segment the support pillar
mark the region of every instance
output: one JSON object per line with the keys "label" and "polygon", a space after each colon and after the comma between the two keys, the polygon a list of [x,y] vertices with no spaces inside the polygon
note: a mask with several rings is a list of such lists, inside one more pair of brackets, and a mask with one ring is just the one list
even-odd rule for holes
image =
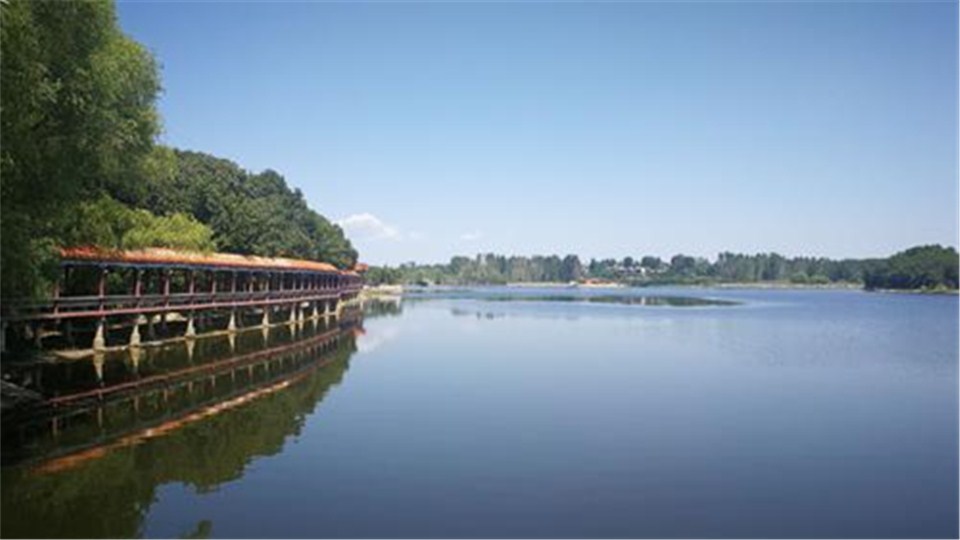
{"label": "support pillar", "polygon": [[196,337],[196,332],[194,324],[194,312],[189,312],[186,330],[185,335],[186,338],[192,338]]}
{"label": "support pillar", "polygon": [[269,327],[270,324],[269,313],[270,306],[264,306],[263,311],[262,324],[261,324],[264,328]]}
{"label": "support pillar", "polygon": [[292,304],[288,323],[293,324],[297,321],[297,316],[298,306],[299,305],[295,304],[293,306]]}
{"label": "support pillar", "polygon": [[231,310],[229,320],[228,319],[227,331],[232,333],[237,331],[236,318],[236,310]]}
{"label": "support pillar", "polygon": [[319,315],[317,306],[318,302],[313,302],[313,307],[312,314],[311,318],[315,320],[319,318]]}
{"label": "support pillar", "polygon": [[98,321],[94,338],[92,346],[94,351],[101,351],[105,349],[105,318],[101,317]]}
{"label": "support pillar", "polygon": [[103,369],[105,361],[105,355],[101,352],[96,352],[93,356],[93,361],[92,359],[94,370],[98,381],[102,386],[103,380]]}
{"label": "support pillar", "polygon": [[129,350],[129,356],[131,360],[132,370],[134,374],[138,374],[139,370],[139,365],[143,351],[140,347],[135,347]]}
{"label": "support pillar", "polygon": [[141,343],[141,337],[139,329],[140,321],[140,316],[137,316],[134,320],[132,333],[131,334],[129,344],[130,347],[139,347]]}

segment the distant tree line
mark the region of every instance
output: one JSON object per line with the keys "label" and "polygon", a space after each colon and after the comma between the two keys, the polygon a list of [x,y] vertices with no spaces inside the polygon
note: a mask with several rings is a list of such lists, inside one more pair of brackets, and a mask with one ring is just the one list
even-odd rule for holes
{"label": "distant tree line", "polygon": [[161,87],[156,61],[146,49],[119,30],[113,1],[53,2],[10,0],[0,3],[0,78],[4,82],[0,100],[0,130],[4,134],[0,155],[0,293],[4,297],[45,295],[58,267],[57,246],[83,244],[111,248],[167,247],[325,260],[344,268],[354,265],[357,255],[341,229],[309,208],[300,192],[289,188],[282,176],[273,171],[251,174],[230,162],[199,153],[178,151],[155,144],[161,122],[154,103]]}
{"label": "distant tree line", "polygon": [[527,257],[480,254],[473,258],[460,256],[452,258],[448,264],[420,265],[409,263],[394,267],[371,267],[367,273],[367,282],[373,284],[437,284],[456,285],[479,284],[503,284],[513,282],[568,282],[592,279],[612,281],[639,286],[650,285],[775,282],[812,285],[838,283],[860,284],[869,289],[957,289],[958,254],[954,248],[932,245],[912,248],[886,259],[834,259],[809,257],[787,257],[774,253],[746,255],[727,252],[720,253],[715,261],[679,254],[666,261],[651,255],[635,258],[591,260],[584,266],[576,255]]}

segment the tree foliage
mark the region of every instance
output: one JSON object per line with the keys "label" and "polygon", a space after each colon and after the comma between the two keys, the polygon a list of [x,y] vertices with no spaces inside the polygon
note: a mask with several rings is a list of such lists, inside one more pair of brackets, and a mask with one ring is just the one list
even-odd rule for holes
{"label": "tree foliage", "polygon": [[958,253],[954,248],[937,245],[926,245],[910,248],[874,265],[866,271],[864,281],[867,289],[934,289],[941,288],[958,289]]}
{"label": "tree foliage", "polygon": [[592,259],[584,269],[575,255],[561,259],[557,256],[509,257],[494,254],[478,255],[473,259],[462,256],[453,257],[447,265],[418,265],[410,263],[396,267],[372,267],[367,273],[379,283],[493,284],[522,281],[539,282],[568,282],[583,278],[604,279],[635,285],[783,282],[798,284],[862,283],[868,288],[904,288],[908,289],[941,288],[956,289],[958,257],[955,249],[938,246],[919,246],[885,259],[851,259],[835,260],[819,257],[785,257],[776,253],[746,254],[720,253],[714,262],[699,257],[677,254],[666,263],[658,257],[647,255],[639,259],[629,256],[621,260],[611,258],[599,260]]}
{"label": "tree foliage", "polygon": [[113,4],[103,0],[79,2],[33,2],[14,0],[2,4],[0,22],[0,77],[4,83],[0,101],[0,129],[4,135],[0,153],[0,215],[2,266],[2,291],[36,292],[45,267],[51,266],[53,245],[58,243],[63,224],[59,218],[78,202],[107,190],[136,191],[136,180],[145,159],[149,156],[160,124],[153,104],[160,87],[153,56],[119,30]]}
{"label": "tree foliage", "polygon": [[151,247],[166,247],[196,251],[214,251],[213,230],[188,215],[179,212],[165,216],[157,216],[146,210],[132,208],[105,195],[95,201],[80,203],[71,215],[72,225],[62,239],[69,245],[94,245],[107,248],[122,249],[137,249]]}
{"label": "tree foliage", "polygon": [[156,246],[220,250],[259,255],[277,255],[330,261],[341,267],[352,266],[358,256],[340,228],[308,208],[299,191],[289,189],[281,175],[271,171],[251,175],[230,162],[191,152],[179,152],[154,144],[161,125],[154,103],[161,87],[156,61],[142,46],[121,32],[112,0],[56,1],[8,0],[0,4],[0,77],[4,86],[0,98],[0,129],[4,138],[0,154],[0,294],[5,297],[43,294],[58,265],[56,246],[80,242],[112,247]]}
{"label": "tree foliage", "polygon": [[271,169],[255,174],[244,170],[233,162],[198,152],[174,151],[174,174],[156,175],[156,187],[139,204],[155,212],[163,214],[180,212],[192,216],[212,229],[217,248],[225,252],[322,260],[344,268],[354,266],[358,254],[339,227],[309,208],[301,192],[289,188],[283,176]]}

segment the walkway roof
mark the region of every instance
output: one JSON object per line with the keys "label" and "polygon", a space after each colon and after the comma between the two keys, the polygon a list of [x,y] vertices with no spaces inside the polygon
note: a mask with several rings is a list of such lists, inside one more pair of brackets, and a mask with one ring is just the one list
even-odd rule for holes
{"label": "walkway roof", "polygon": [[252,270],[333,272],[351,275],[356,274],[339,270],[331,264],[316,261],[282,258],[273,258],[223,253],[208,253],[181,251],[163,248],[148,248],[137,250],[112,250],[86,246],[78,247],[60,248],[61,257],[65,262],[118,264],[128,266],[142,265],[147,266],[183,266],[216,267]]}

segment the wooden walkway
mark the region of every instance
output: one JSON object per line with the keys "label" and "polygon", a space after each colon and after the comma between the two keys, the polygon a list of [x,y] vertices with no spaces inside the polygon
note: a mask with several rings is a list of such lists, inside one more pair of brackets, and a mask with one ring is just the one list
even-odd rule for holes
{"label": "wooden walkway", "polygon": [[[268,325],[279,316],[291,321],[335,315],[344,301],[354,298],[363,286],[362,276],[358,272],[340,270],[326,263],[292,259],[255,257],[230,254],[201,254],[162,249],[149,249],[134,251],[107,251],[88,248],[69,248],[61,251],[61,275],[49,301],[4,300],[0,305],[0,346],[5,351],[12,340],[21,346],[26,342],[43,348],[45,338],[57,335],[75,349],[78,335],[92,334],[90,348],[101,351],[111,342],[116,345],[121,333],[126,345],[135,346],[156,338],[155,324],[162,325],[164,337],[170,337],[167,322],[183,322],[182,337],[195,338],[199,329],[235,331],[245,320],[256,314],[260,325]],[[146,340],[141,336],[140,327],[146,328]]]}

